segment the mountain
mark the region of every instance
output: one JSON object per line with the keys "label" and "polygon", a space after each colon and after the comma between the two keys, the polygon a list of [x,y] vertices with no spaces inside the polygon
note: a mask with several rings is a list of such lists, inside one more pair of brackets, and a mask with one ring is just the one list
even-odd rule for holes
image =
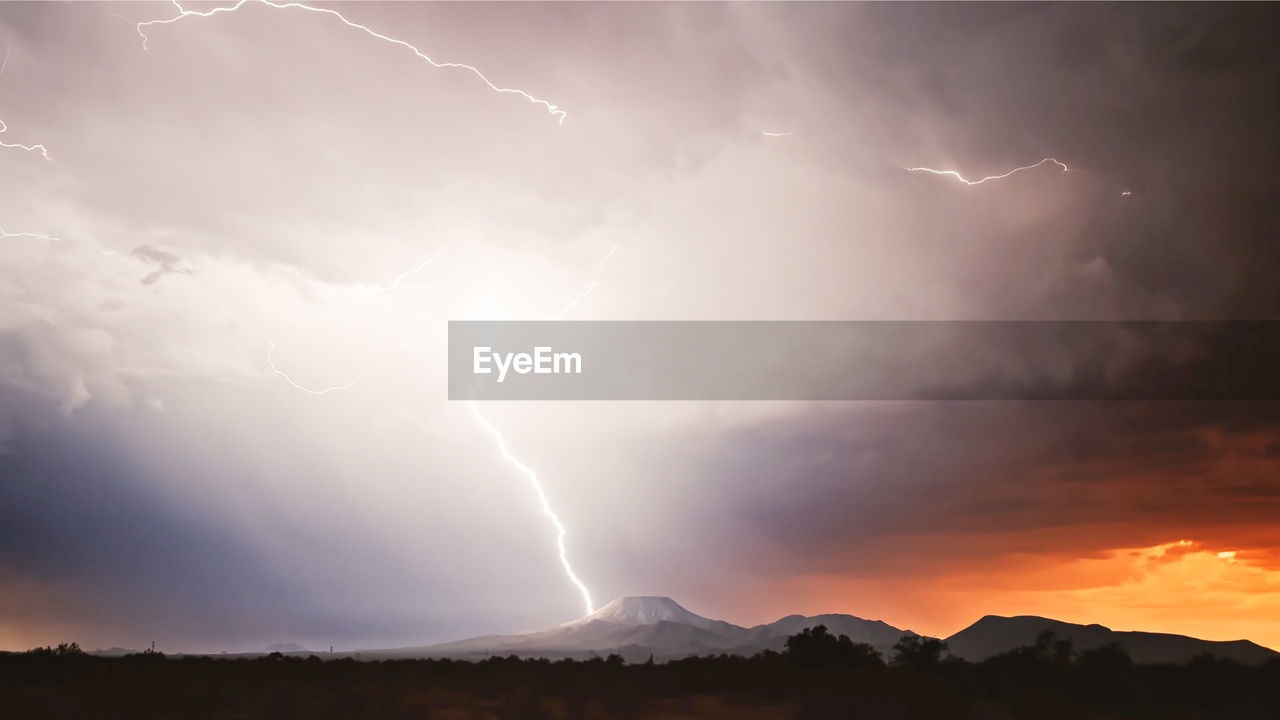
{"label": "mountain", "polygon": [[547,630],[511,635],[492,635],[437,645],[361,652],[360,657],[446,657],[476,659],[494,655],[516,655],[524,657],[581,658],[619,654],[631,662],[641,662],[651,657],[659,661],[689,656],[725,653],[749,656],[766,649],[779,650],[785,646],[786,637],[822,623],[834,633],[847,635],[856,642],[870,643],[887,655],[900,637],[911,632],[898,629],[879,621],[870,621],[848,615],[787,616],[774,623],[747,628],[694,614],[667,597],[624,597],[612,601],[589,615]]}
{"label": "mountain", "polygon": [[[886,658],[893,657],[893,646],[902,636],[916,634],[877,620],[867,620],[846,614],[790,615],[773,622],[748,628],[697,615],[667,597],[625,597],[614,600],[587,616],[549,629],[512,635],[492,635],[436,645],[347,653],[364,659],[442,657],[476,660],[491,656],[545,657],[550,659],[602,657],[616,653],[630,662],[661,661],[696,655],[732,654],[751,655],[766,650],[782,651],[788,637],[820,624],[836,635],[846,635],[856,642],[872,645]],[[1021,646],[1034,645],[1039,634],[1051,630],[1058,639],[1070,640],[1078,652],[1118,642],[1137,663],[1183,663],[1202,652],[1248,664],[1259,664],[1280,654],[1248,641],[1214,642],[1176,635],[1138,632],[1116,632],[1099,625],[1078,625],[1032,616],[1009,617],[987,616],[946,640],[951,654],[971,661],[981,660]]]}
{"label": "mountain", "polygon": [[138,653],[140,651],[132,649],[117,647],[112,647],[108,649],[96,649],[88,652],[92,655],[104,657],[121,657],[125,655]]}
{"label": "mountain", "polygon": [[304,653],[308,650],[302,646],[295,643],[284,642],[282,643],[276,643],[269,646],[264,651],[268,653],[274,652],[287,653]]}
{"label": "mountain", "polygon": [[809,628],[823,624],[834,636],[846,635],[856,642],[872,645],[887,658],[893,655],[892,647],[905,635],[915,636],[914,632],[897,628],[879,620],[872,621],[845,614],[824,614],[815,616],[789,615],[771,624],[756,626],[750,630],[759,638],[756,644],[760,649],[782,650],[787,638]]}
{"label": "mountain", "polygon": [[977,661],[1023,646],[1034,645],[1039,634],[1052,631],[1057,639],[1069,640],[1078,653],[1116,642],[1137,663],[1185,663],[1197,655],[1207,653],[1216,657],[1234,660],[1244,664],[1256,665],[1280,657],[1279,653],[1246,640],[1224,641],[1208,641],[1179,635],[1130,631],[1118,632],[1097,624],[1080,625],[1034,616],[1003,617],[999,616],[985,616],[974,624],[946,639],[949,651],[954,655],[970,661]]}
{"label": "mountain", "polygon": [[605,622],[633,626],[643,626],[666,622],[670,622],[706,630],[725,632],[741,628],[722,621],[711,620],[695,614],[687,610],[670,598],[664,597],[625,597],[614,600],[592,613],[567,624],[571,627],[597,622]]}

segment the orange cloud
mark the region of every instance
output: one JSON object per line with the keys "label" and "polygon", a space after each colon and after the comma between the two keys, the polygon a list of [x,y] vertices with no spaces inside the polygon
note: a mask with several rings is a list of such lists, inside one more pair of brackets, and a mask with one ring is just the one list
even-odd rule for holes
{"label": "orange cloud", "polygon": [[[764,621],[786,612],[847,612],[923,633],[946,637],[985,615],[1039,615],[1081,624],[1100,623],[1113,629],[1176,633],[1212,640],[1248,639],[1268,647],[1280,649],[1280,570],[1275,568],[1274,553],[1264,549],[1213,546],[1185,538],[1147,547],[1117,548],[1076,558],[1019,554],[988,558],[982,566],[933,577],[924,576],[877,578],[825,575],[793,578],[793,585],[771,597],[790,603],[789,607],[743,608],[741,620]],[[801,608],[795,608],[795,598],[801,598]]]}

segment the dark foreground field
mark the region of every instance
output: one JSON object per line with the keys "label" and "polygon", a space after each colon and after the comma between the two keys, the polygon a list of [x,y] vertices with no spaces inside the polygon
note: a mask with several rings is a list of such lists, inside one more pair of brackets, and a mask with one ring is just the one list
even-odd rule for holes
{"label": "dark foreground field", "polygon": [[788,652],[739,657],[696,658],[661,664],[627,665],[618,658],[583,661],[493,659],[476,663],[432,660],[368,662],[273,655],[252,660],[199,657],[169,658],[152,652],[112,659],[85,655],[72,646],[0,655],[0,718],[622,718],[1072,718],[1218,718],[1272,720],[1280,717],[1280,662],[1254,668],[1204,657],[1185,665],[1132,665],[1120,650],[1109,648],[1078,654],[1051,639],[977,664],[945,659],[940,642],[908,642],[888,664],[866,646],[809,633],[791,639]]}

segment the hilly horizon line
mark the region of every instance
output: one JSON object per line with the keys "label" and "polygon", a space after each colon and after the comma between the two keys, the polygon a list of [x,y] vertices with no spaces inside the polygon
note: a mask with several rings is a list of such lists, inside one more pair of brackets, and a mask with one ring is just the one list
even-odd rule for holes
{"label": "hilly horizon line", "polygon": [[[902,633],[946,640],[957,636],[989,619],[1002,620],[1032,619],[1084,628],[1096,628],[1110,632],[1137,633],[1183,637],[1207,642],[1224,643],[1247,642],[1280,654],[1280,648],[1271,648],[1247,638],[1236,638],[1229,640],[1208,640],[1178,633],[1142,630],[1115,630],[1099,623],[1075,623],[1039,615],[1001,615],[990,613],[984,615],[948,636],[934,636],[916,632],[908,628],[900,628],[880,619],[871,619],[843,612],[826,612],[809,615],[798,613],[787,614],[772,622],[749,625],[741,625],[722,620],[714,620],[690,611],[669,596],[655,595],[632,595],[617,597],[592,612],[554,627],[564,627],[582,623],[587,620],[607,614],[613,608],[624,605],[629,601],[653,601],[664,604],[669,603],[680,611],[710,622],[724,623],[747,630],[773,625],[792,618],[817,619],[827,617],[846,617],[872,623],[878,623]],[[492,634],[433,644],[420,647],[433,647],[451,644],[477,638],[510,635],[526,635],[545,631],[534,630],[508,634]]]}
{"label": "hilly horizon line", "polygon": [[[525,657],[580,658],[619,653],[630,660],[653,656],[664,660],[703,654],[739,654],[782,649],[786,638],[807,628],[825,624],[831,633],[873,646],[886,657],[892,657],[892,646],[904,636],[932,637],[879,620],[870,620],[847,613],[788,614],[772,622],[748,626],[712,619],[689,611],[669,596],[622,596],[581,617],[543,629],[503,634],[489,634],[430,644],[334,651],[334,656],[375,659],[426,657],[470,659],[512,654]],[[1082,651],[1112,643],[1121,644],[1136,662],[1184,661],[1201,652],[1254,665],[1280,656],[1280,652],[1248,639],[1209,640],[1181,634],[1144,631],[1117,631],[1098,623],[1079,624],[1036,615],[985,615],[950,636],[937,637],[948,644],[951,654],[966,660],[980,660],[1020,646],[1033,645],[1036,636],[1047,629]],[[269,644],[265,651],[229,653],[238,657],[275,652],[292,655],[323,654],[289,641]],[[92,652],[117,656],[131,651],[116,647]],[[174,653],[203,656],[211,653]]]}

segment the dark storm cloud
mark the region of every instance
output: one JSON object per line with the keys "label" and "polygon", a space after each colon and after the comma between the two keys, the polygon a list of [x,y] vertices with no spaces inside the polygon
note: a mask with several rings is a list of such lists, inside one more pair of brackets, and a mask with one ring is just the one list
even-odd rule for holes
{"label": "dark storm cloud", "polygon": [[[257,651],[270,642],[294,641],[316,650],[334,644],[342,648],[453,637],[448,624],[437,617],[423,617],[423,606],[439,595],[408,583],[374,553],[365,553],[360,546],[367,524],[329,522],[321,526],[307,519],[308,498],[295,499],[284,509],[230,522],[218,512],[183,501],[181,485],[206,486],[253,474],[253,468],[227,461],[217,468],[174,446],[169,461],[146,460],[133,450],[123,426],[157,426],[130,416],[142,411],[84,409],[69,417],[45,409],[39,399],[7,391],[0,395],[0,407],[20,418],[0,431],[0,441],[8,442],[8,453],[0,453],[0,621],[20,626],[43,642],[76,640],[88,647],[145,647],[152,639],[164,651]],[[241,501],[258,506],[268,503],[261,478],[240,489]],[[286,534],[285,550],[267,550],[262,539],[272,533]],[[153,447],[175,444],[176,437],[161,428],[151,432]],[[418,612],[397,610],[397,601],[405,601]],[[379,609],[369,612],[358,609],[370,603]],[[191,465],[173,464],[185,455]]]}
{"label": "dark storm cloud", "polygon": [[738,551],[772,555],[778,567],[798,572],[920,572],[946,561],[968,562],[1009,552],[1090,553],[1114,547],[1155,544],[1206,530],[1218,533],[1233,527],[1250,536],[1280,510],[1274,494],[1280,463],[1272,447],[1280,436],[1280,408],[1273,404],[985,403],[864,405],[810,413],[782,424],[757,426],[720,449],[712,474],[734,490],[724,514],[757,530],[760,543]]}
{"label": "dark storm cloud", "polygon": [[[899,130],[898,152],[922,125],[955,152],[950,158],[899,158],[902,163],[960,168],[973,178],[1053,155],[1097,180],[1090,202],[1053,231],[1075,267],[1040,297],[991,292],[988,311],[1016,317],[1123,318],[1273,318],[1280,314],[1280,194],[1280,136],[1271,120],[1280,114],[1280,58],[1269,30],[1279,19],[1275,5],[1105,5],[871,5],[863,18],[876,28],[862,43],[814,43],[829,54],[815,66],[837,85],[853,86],[855,77],[911,110]],[[799,572],[915,572],[947,559],[969,564],[1007,552],[1095,552],[1107,547],[1168,541],[1195,530],[1277,542],[1260,529],[1274,516],[1280,413],[1271,405],[979,404],[822,409],[783,423],[749,429],[725,444],[712,472],[731,500],[708,524],[738,523],[742,533],[758,532],[758,544],[717,546],[725,552],[773,557],[775,569]],[[1202,356],[1201,379],[1222,378],[1230,361],[1249,362],[1249,349],[1227,343]],[[1103,301],[1094,295],[1086,271],[1104,271],[1121,290]],[[1128,383],[1159,383],[1159,367],[1140,364],[1127,374]],[[1047,271],[1042,267],[1020,267],[1018,258],[992,258],[1006,275]],[[847,31],[834,21],[810,28],[816,37]],[[965,192],[943,182],[930,193]],[[814,14],[835,16],[840,10],[828,5]]]}
{"label": "dark storm cloud", "polygon": [[[251,544],[229,528],[217,526],[157,494],[149,471],[122,452],[111,430],[102,426],[102,418],[86,413],[71,423],[19,423],[10,439],[15,451],[0,458],[0,585],[7,586],[0,615],[13,618],[42,605],[37,622],[75,616],[88,623],[102,623],[115,630],[85,630],[82,642],[133,639],[137,647],[159,637],[169,645],[198,643],[212,625],[221,628],[225,639],[233,643],[295,625],[310,612],[294,589],[266,569]],[[25,400],[12,392],[4,394],[5,407],[14,408]],[[38,594],[43,588],[56,596],[51,600]]]}
{"label": "dark storm cloud", "polygon": [[[828,6],[792,16],[812,42],[811,68],[837,88],[898,104],[902,112],[880,116],[893,155],[883,158],[889,164],[965,168],[968,175],[981,177],[1053,155],[1097,180],[1096,197],[1062,228],[1077,262],[1103,261],[1124,284],[1169,300],[1183,317],[1274,317],[1280,313],[1280,292],[1271,280],[1280,266],[1275,239],[1280,233],[1280,169],[1270,160],[1280,154],[1280,136],[1271,120],[1280,114],[1280,57],[1269,29],[1280,17],[1274,5],[1182,4],[876,5],[861,8],[862,22],[874,30],[844,44],[834,40],[851,29],[839,19],[843,8]],[[1065,287],[1038,308],[1018,308],[1023,317],[1151,317],[1152,306],[1100,307],[1087,296],[1088,286]],[[930,146],[918,143],[921,136],[936,139]],[[933,157],[939,146],[951,156]],[[913,145],[925,156],[909,154]]]}

